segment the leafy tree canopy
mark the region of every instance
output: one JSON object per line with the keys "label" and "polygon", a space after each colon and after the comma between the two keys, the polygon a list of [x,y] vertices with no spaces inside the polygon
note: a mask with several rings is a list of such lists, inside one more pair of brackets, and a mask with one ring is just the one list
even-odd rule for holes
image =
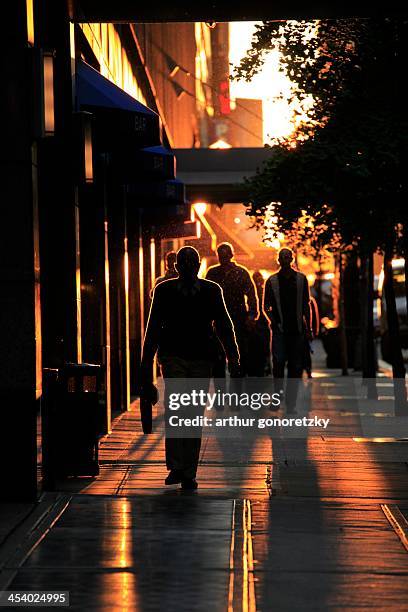
{"label": "leafy tree canopy", "polygon": [[403,97],[401,81],[404,69],[401,37],[406,25],[393,20],[346,19],[314,22],[266,22],[257,26],[251,47],[233,74],[233,78],[251,79],[261,68],[268,50],[277,49],[282,53],[282,68],[296,85],[299,96],[313,95],[315,103],[311,112],[312,130],[309,124],[300,128],[297,144],[283,142],[271,149],[271,157],[255,177],[248,180],[248,214],[255,217],[257,226],[263,226],[266,211],[273,201],[277,229],[293,236],[299,244],[307,242],[318,248],[328,245],[335,248],[363,242],[366,248],[382,247],[386,237],[392,235],[395,224],[405,220],[406,179],[402,170],[407,157],[408,125],[401,104]]}

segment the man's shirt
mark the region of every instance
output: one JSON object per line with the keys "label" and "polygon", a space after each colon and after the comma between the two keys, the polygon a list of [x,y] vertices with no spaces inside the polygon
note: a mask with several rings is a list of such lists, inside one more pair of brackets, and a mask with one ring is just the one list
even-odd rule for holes
{"label": "man's shirt", "polygon": [[278,273],[280,296],[281,308],[283,320],[283,330],[287,333],[295,333],[298,331],[297,316],[297,281],[295,273],[288,276],[283,275],[282,270]]}
{"label": "man's shirt", "polygon": [[174,278],[178,278],[178,274],[176,270],[166,270],[165,274],[162,276],[158,277],[155,281],[155,287],[160,283],[166,280],[172,279]]}
{"label": "man's shirt", "polygon": [[[284,333],[293,334],[299,333],[305,327],[310,329],[310,300],[309,289],[306,277],[293,269],[289,275],[284,274],[281,269],[277,274],[273,275],[266,281],[264,295],[264,310],[272,324],[272,328],[280,328]],[[278,306],[275,293],[272,287],[272,278],[277,278],[279,285],[280,309]],[[298,309],[298,283],[297,279],[300,274],[303,280],[302,285],[301,308],[299,313]],[[299,314],[303,320],[299,321]]]}
{"label": "man's shirt", "polygon": [[225,306],[221,288],[213,282],[197,278],[192,284],[185,283],[180,279],[173,279],[162,282],[156,286],[154,293],[147,326],[143,350],[143,360],[151,360],[158,350],[158,357],[177,356],[185,359],[198,360],[212,360],[217,351],[218,337],[222,344],[229,360],[239,358],[233,325]]}
{"label": "man's shirt", "polygon": [[245,267],[239,265],[234,262],[226,264],[221,264],[210,267],[205,277],[221,286],[228,311],[234,323],[243,323],[249,315],[255,319],[259,316],[258,303],[255,286],[248,271]]}

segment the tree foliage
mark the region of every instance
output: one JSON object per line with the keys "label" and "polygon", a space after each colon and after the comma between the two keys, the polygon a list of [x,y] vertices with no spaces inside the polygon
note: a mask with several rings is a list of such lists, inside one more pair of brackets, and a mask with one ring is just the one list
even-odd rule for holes
{"label": "tree foliage", "polygon": [[233,77],[250,80],[260,69],[269,50],[278,49],[283,55],[282,68],[294,82],[299,96],[313,95],[315,103],[311,113],[311,122],[300,129],[296,146],[283,142],[271,149],[271,157],[255,176],[247,181],[248,195],[248,214],[254,217],[257,225],[262,227],[266,209],[273,201],[277,229],[293,236],[301,244],[310,243],[317,249],[328,245],[335,248],[364,243],[366,249],[384,247],[384,242],[395,236],[393,229],[398,222],[405,223],[405,202],[407,191],[405,171],[408,131],[406,115],[402,111],[402,70],[405,63],[401,34],[406,25],[394,20],[346,19],[315,22],[263,23],[257,27],[251,48],[236,68]]}

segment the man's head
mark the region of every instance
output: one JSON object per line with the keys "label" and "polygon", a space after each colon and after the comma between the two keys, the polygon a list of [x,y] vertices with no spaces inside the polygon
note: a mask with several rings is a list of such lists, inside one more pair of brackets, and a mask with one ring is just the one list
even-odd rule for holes
{"label": "man's head", "polygon": [[278,254],[278,261],[281,267],[281,268],[286,269],[290,268],[294,258],[293,253],[293,252],[290,248],[284,247],[282,248],[281,248]]}
{"label": "man's head", "polygon": [[218,245],[217,250],[218,257],[220,264],[224,264],[229,263],[232,259],[234,255],[234,253],[233,248],[231,244],[227,242],[225,242]]}
{"label": "man's head", "polygon": [[166,265],[167,270],[172,271],[174,271],[177,257],[177,255],[175,251],[168,251],[165,257]]}
{"label": "man's head", "polygon": [[180,278],[187,280],[192,280],[197,277],[200,266],[200,256],[197,250],[193,247],[189,246],[185,246],[180,249],[177,253],[176,265],[175,266],[179,274]]}

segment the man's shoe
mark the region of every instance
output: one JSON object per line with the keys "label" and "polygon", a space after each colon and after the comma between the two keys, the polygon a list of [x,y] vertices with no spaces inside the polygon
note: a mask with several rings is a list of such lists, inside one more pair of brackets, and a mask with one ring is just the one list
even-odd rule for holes
{"label": "man's shoe", "polygon": [[165,480],[165,485],[171,485],[181,483],[183,479],[183,475],[181,470],[172,469],[169,473]]}
{"label": "man's shoe", "polygon": [[184,478],[181,483],[181,488],[184,490],[195,490],[198,488],[198,484],[195,478],[188,479]]}

